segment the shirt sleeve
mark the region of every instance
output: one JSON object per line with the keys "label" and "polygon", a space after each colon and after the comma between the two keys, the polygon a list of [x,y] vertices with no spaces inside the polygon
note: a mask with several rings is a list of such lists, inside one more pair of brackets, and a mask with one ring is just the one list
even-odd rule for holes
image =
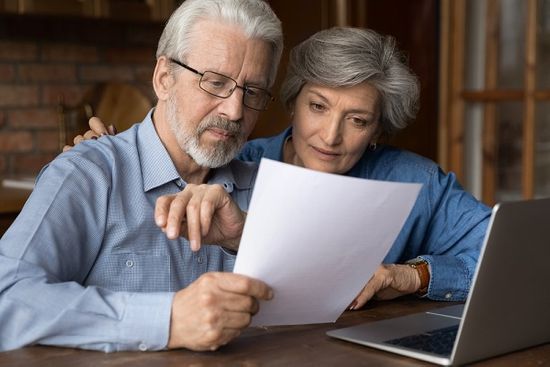
{"label": "shirt sleeve", "polygon": [[462,301],[466,299],[469,291],[491,213],[491,209],[479,201],[461,187],[453,173],[445,174],[439,169],[428,186],[428,202],[432,211],[428,228],[420,256],[430,264],[431,277],[427,295],[431,300]]}
{"label": "shirt sleeve", "polygon": [[110,189],[110,172],[109,167],[70,152],[56,159],[41,175],[32,194],[18,217],[0,241],[0,334],[0,352],[33,344],[53,345],[98,350],[106,352],[128,350],[157,350],[165,348],[168,341],[170,316],[173,293],[148,293],[116,292],[97,287],[83,285],[88,274],[100,252],[105,229]]}

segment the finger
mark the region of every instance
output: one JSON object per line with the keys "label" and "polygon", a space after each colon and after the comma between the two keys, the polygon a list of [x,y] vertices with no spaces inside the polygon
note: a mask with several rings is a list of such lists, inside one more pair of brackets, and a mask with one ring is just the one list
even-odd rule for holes
{"label": "finger", "polygon": [[249,295],[245,295],[231,292],[225,292],[223,300],[223,306],[226,311],[246,313],[252,315],[256,314],[259,310],[259,303],[257,299]]}
{"label": "finger", "polygon": [[100,136],[109,134],[109,133],[104,123],[97,117],[91,117],[88,123],[90,128],[96,135]]}
{"label": "finger", "polygon": [[352,310],[356,310],[362,308],[367,302],[373,298],[376,293],[378,289],[378,283],[371,280],[367,284],[355,299],[353,303],[352,307],[349,308]]}
{"label": "finger", "polygon": [[93,131],[91,130],[89,130],[85,132],[83,136],[85,140],[96,139],[98,138],[97,134]]}
{"label": "finger", "polygon": [[189,201],[186,206],[186,220],[187,234],[190,245],[192,251],[199,251],[201,244],[201,211],[203,196],[201,193],[192,195]]}
{"label": "finger", "polygon": [[71,149],[73,146],[69,145],[65,145],[62,150],[64,152],[65,152]]}
{"label": "finger", "polygon": [[219,324],[225,331],[226,329],[233,330],[237,330],[245,328],[250,324],[252,317],[251,313],[247,312],[235,311],[225,311],[222,315],[222,319],[218,321],[221,323]]}
{"label": "finger", "polygon": [[241,332],[241,328],[227,328],[222,330],[218,337],[213,341],[210,342],[208,347],[202,350],[216,351],[221,347],[227,344],[232,340],[239,336]]}
{"label": "finger", "polygon": [[209,233],[212,221],[216,211],[223,205],[223,201],[225,192],[220,186],[216,185],[208,188],[201,203],[200,218],[201,223],[202,235],[205,236]]}
{"label": "finger", "polygon": [[165,195],[158,198],[156,202],[155,207],[154,216],[156,225],[164,230],[167,224],[167,219],[170,208],[171,202],[175,199],[176,195]]}
{"label": "finger", "polygon": [[361,308],[371,299],[376,295],[379,290],[384,288],[386,281],[388,272],[384,265],[380,265],[375,272],[371,278],[367,283],[363,289],[354,300],[355,306],[351,309],[357,309]]}
{"label": "finger", "polygon": [[188,203],[192,196],[192,192],[185,190],[176,195],[170,204],[168,214],[167,213],[166,232],[168,239],[177,239],[182,233],[180,229],[182,224],[186,219],[186,212]]}
{"label": "finger", "polygon": [[118,132],[116,128],[112,123],[110,126],[109,124],[108,130],[111,135],[116,135]]}
{"label": "finger", "polygon": [[83,141],[84,139],[82,135],[77,135],[73,140],[73,144],[76,145]]}
{"label": "finger", "polygon": [[219,284],[220,289],[230,292],[251,296],[263,300],[269,300],[273,298],[273,292],[272,288],[262,281],[239,274],[233,273],[219,273],[221,278]]}

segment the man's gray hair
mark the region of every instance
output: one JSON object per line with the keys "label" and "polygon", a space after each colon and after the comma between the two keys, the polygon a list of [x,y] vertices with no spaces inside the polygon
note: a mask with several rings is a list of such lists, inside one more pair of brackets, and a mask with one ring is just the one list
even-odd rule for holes
{"label": "man's gray hair", "polygon": [[[247,37],[263,40],[271,45],[273,52],[272,66],[267,87],[271,87],[276,77],[277,71],[283,48],[283,39],[281,23],[266,1],[260,0],[186,0],[177,8],[168,21],[159,40],[156,57],[165,56],[171,58],[184,60],[188,55],[193,26],[200,20],[213,20],[221,23],[239,26]],[[202,47],[209,47],[207,44]]]}
{"label": "man's gray hair", "polygon": [[420,89],[418,80],[405,63],[401,52],[396,48],[395,39],[389,36],[383,36],[369,29],[337,27],[318,32],[294,48],[291,52],[286,76],[281,89],[281,99],[286,108],[290,110],[304,84],[309,83],[335,88],[340,87],[350,87],[365,82],[377,89],[381,97],[381,110],[380,123],[384,134],[390,135],[406,127],[409,121],[414,118],[418,110],[419,90]]}

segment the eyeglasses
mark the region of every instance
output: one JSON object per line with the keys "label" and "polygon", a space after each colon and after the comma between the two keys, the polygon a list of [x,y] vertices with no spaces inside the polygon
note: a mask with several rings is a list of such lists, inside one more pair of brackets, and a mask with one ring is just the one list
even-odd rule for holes
{"label": "eyeglasses", "polygon": [[221,98],[229,98],[237,87],[243,90],[243,104],[247,107],[259,111],[266,110],[269,102],[274,100],[270,93],[266,90],[257,87],[247,86],[239,86],[235,80],[227,76],[211,71],[206,71],[202,73],[175,59],[169,58],[170,61],[200,76],[199,87],[206,92],[214,96]]}

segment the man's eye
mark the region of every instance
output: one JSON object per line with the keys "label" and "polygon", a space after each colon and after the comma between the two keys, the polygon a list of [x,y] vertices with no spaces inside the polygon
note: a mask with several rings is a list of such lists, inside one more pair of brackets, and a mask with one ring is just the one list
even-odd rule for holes
{"label": "man's eye", "polygon": [[355,117],[351,119],[356,126],[360,126],[363,127],[368,125],[368,121],[364,119]]}
{"label": "man's eye", "polygon": [[321,112],[325,110],[325,106],[321,104],[313,102],[310,104],[311,109],[318,112]]}
{"label": "man's eye", "polygon": [[205,82],[209,85],[208,86],[214,89],[222,89],[225,85],[226,84],[222,81],[218,80],[208,80]]}
{"label": "man's eye", "polygon": [[254,98],[259,96],[259,92],[253,89],[247,88],[246,91],[247,96],[252,97]]}

